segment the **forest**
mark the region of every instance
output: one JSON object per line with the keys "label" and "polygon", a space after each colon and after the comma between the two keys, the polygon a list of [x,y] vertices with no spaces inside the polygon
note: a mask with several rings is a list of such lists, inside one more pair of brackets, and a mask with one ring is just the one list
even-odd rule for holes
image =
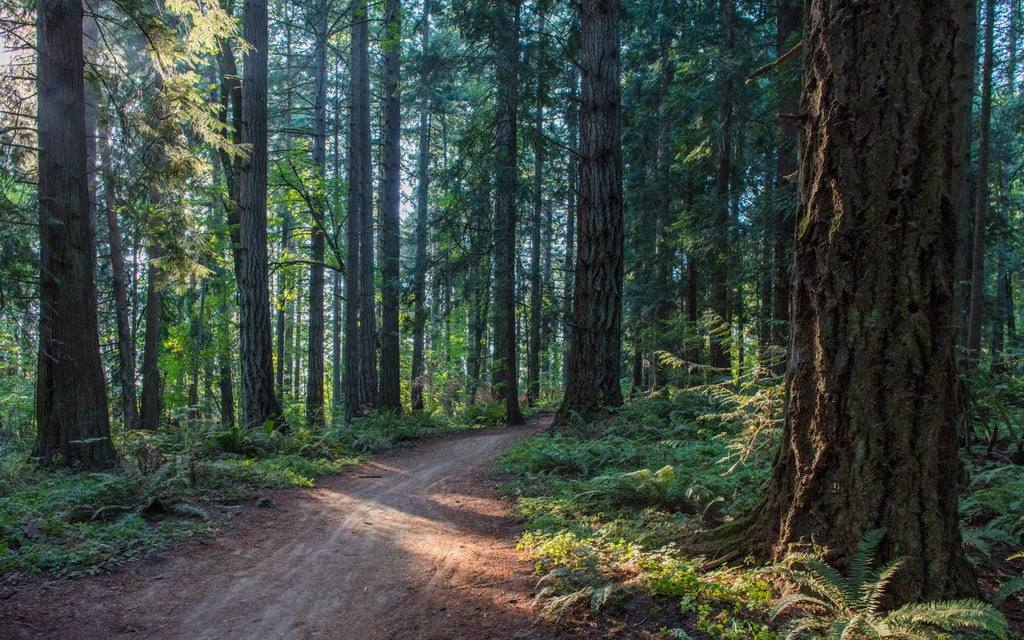
{"label": "forest", "polygon": [[0,0],[0,638],[755,638],[1019,638],[1024,631],[1024,425],[1024,277],[1024,60],[1021,0],[639,0]]}

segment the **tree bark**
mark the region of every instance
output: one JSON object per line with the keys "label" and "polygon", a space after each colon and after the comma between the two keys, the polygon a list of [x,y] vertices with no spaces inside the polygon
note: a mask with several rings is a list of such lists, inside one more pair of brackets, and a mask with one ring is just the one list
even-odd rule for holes
{"label": "tree bark", "polygon": [[562,367],[563,385],[567,384],[569,366],[568,345],[571,344],[575,261],[576,225],[578,182],[578,145],[579,123],[577,73],[574,66],[570,79],[570,96],[565,116],[568,135],[568,147],[569,151],[567,172],[568,176],[566,212],[564,275],[562,309],[562,334],[564,349]]}
{"label": "tree bark", "polygon": [[[162,411],[162,383],[159,367],[159,360],[162,341],[163,291],[163,271],[158,264],[163,252],[158,241],[151,239],[147,252],[148,263],[145,320],[146,332],[144,338],[141,372],[142,376],[141,415],[140,428],[153,431],[157,429]],[[151,206],[158,206],[162,197],[155,185],[151,197]]]}
{"label": "tree bark", "polygon": [[425,0],[423,9],[422,26],[423,30],[421,52],[420,85],[418,162],[413,289],[414,318],[412,363],[411,368],[411,407],[413,411],[421,411],[424,407],[423,389],[425,372],[424,361],[426,310],[425,306],[427,255],[428,192],[429,188],[430,91],[429,74],[430,2]]}
{"label": "tree bark", "polygon": [[[530,270],[530,317],[527,356],[527,404],[532,405],[538,400],[540,393],[540,361],[542,312],[543,300],[541,262],[541,237],[543,194],[543,179],[542,175],[544,161],[543,138],[543,99],[545,90],[542,74],[538,64],[537,92],[535,108],[534,165],[532,205]],[[538,58],[541,53],[538,45]],[[541,24],[543,29],[543,18]]]}
{"label": "tree bark", "polygon": [[727,339],[723,334],[730,323],[729,286],[729,218],[730,214],[729,199],[732,164],[733,107],[732,98],[733,83],[732,72],[728,67],[735,41],[736,0],[722,0],[723,46],[723,62],[719,72],[721,76],[721,101],[719,109],[719,131],[717,168],[715,181],[716,209],[713,232],[713,243],[712,308],[717,317],[718,325],[713,329],[710,341],[710,363],[713,368],[726,369],[731,368],[731,360],[727,345]]}
{"label": "tree bark", "polygon": [[517,109],[519,50],[520,0],[509,0],[496,18],[497,82],[496,177],[494,235],[494,352],[492,377],[495,394],[505,401],[505,417],[507,425],[516,425],[524,422],[519,408],[516,315],[515,266],[516,236],[516,204],[518,159],[517,148]]}
{"label": "tree bark", "polygon": [[623,264],[622,158],[620,132],[619,25],[619,3],[614,0],[585,0],[580,4],[581,40],[580,173],[578,245],[573,305],[572,338],[569,357],[569,374],[565,394],[555,422],[563,423],[573,411],[588,420],[608,407],[620,406],[623,400],[620,382]]}
{"label": "tree bark", "polygon": [[346,388],[346,420],[375,408],[377,404],[375,338],[375,322],[373,306],[373,272],[372,215],[370,209],[371,189],[369,123],[369,107],[368,14],[365,0],[358,0],[354,5],[351,45],[351,77],[348,217],[347,221],[348,257],[346,280],[345,382]]}
{"label": "tree bark", "polygon": [[[327,203],[319,196],[314,199],[312,214],[310,284],[310,310],[308,344],[308,375],[306,393],[306,422],[312,429],[322,429],[325,425],[324,398],[324,266],[325,250],[324,213]],[[323,188],[323,183],[326,179],[326,119],[327,97],[327,31],[329,2],[322,0],[317,5],[317,14],[315,28],[314,72],[315,76],[313,150],[312,156],[315,180],[319,183],[318,194]]]}
{"label": "tree bark", "polygon": [[253,428],[271,422],[280,425],[283,418],[280,402],[275,392],[270,315],[267,251],[267,10],[266,0],[244,0],[243,37],[250,47],[244,55],[242,90],[242,142],[249,146],[250,152],[240,168],[239,184],[240,216],[239,228],[240,266],[238,285],[241,382],[241,422],[244,427]]}
{"label": "tree bark", "polygon": [[975,366],[980,355],[982,317],[984,300],[984,270],[989,181],[992,87],[994,44],[995,0],[985,0],[984,55],[982,69],[981,104],[978,145],[977,181],[974,217],[974,233],[971,255],[971,289],[967,339],[968,358],[966,363],[969,368]]}
{"label": "tree bark", "polygon": [[793,545],[816,544],[827,548],[838,567],[850,562],[866,532],[887,527],[878,562],[906,557],[888,590],[895,602],[978,594],[958,530],[956,412],[954,258],[956,249],[957,203],[951,196],[959,185],[964,94],[957,90],[957,42],[970,21],[971,3],[946,4],[897,0],[856,7],[840,0],[812,0],[804,40],[805,57],[794,278],[792,350],[787,379],[787,415],[761,525],[750,532],[756,546],[779,557]]}
{"label": "tree bark", "polygon": [[400,83],[401,27],[401,0],[385,0],[385,40],[383,44],[385,61],[383,145],[383,170],[381,202],[382,293],[381,326],[380,404],[383,409],[401,411],[400,382],[399,298],[401,290],[400,271],[400,194],[401,168],[400,164],[401,106]]}
{"label": "tree bark", "polygon": [[95,280],[94,226],[89,209],[84,87],[83,8],[80,0],[39,0],[37,7],[37,94],[39,237],[40,263],[39,300],[39,353],[36,383],[36,410],[37,434],[32,455],[49,464],[59,464],[86,469],[108,468],[116,461],[116,454],[110,436],[104,375],[100,359]]}

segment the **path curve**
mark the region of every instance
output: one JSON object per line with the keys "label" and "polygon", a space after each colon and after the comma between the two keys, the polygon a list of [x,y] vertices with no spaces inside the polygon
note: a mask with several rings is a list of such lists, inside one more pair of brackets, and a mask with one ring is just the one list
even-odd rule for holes
{"label": "path curve", "polygon": [[184,545],[106,576],[59,581],[51,586],[25,588],[0,604],[0,638],[97,638],[210,639],[365,639],[388,638],[432,639],[551,638],[569,636],[536,622],[531,594],[535,578],[513,547],[519,528],[506,517],[505,506],[484,483],[483,470],[514,441],[544,429],[551,418],[539,418],[521,427],[472,431],[438,439],[346,469],[340,474],[320,479],[315,489],[290,489],[270,493],[275,509],[248,509],[227,532],[204,544]]}

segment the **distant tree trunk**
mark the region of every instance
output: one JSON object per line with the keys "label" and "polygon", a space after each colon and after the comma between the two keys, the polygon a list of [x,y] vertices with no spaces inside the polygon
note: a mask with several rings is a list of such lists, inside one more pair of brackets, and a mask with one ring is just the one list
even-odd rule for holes
{"label": "distant tree trunk", "polygon": [[[145,313],[146,331],[144,339],[142,366],[141,422],[139,427],[146,430],[156,430],[159,426],[159,422],[162,409],[162,383],[159,368],[159,360],[162,341],[163,271],[157,264],[163,252],[158,241],[152,240],[147,250],[148,262],[147,288]],[[154,186],[151,196],[151,206],[157,206],[162,198],[158,188]]]}
{"label": "distant tree trunk", "polygon": [[565,116],[568,139],[568,176],[566,212],[564,275],[562,310],[562,334],[564,349],[562,367],[563,386],[568,383],[569,353],[568,345],[571,344],[575,261],[576,229],[577,198],[578,184],[577,171],[579,160],[577,153],[579,126],[577,75],[574,67],[570,80],[570,98]]}
{"label": "distant tree trunk", "polygon": [[623,261],[622,159],[620,133],[619,28],[619,3],[614,0],[584,0],[581,4],[581,103],[579,227],[568,382],[556,422],[564,422],[573,411],[587,420],[607,407],[621,406],[623,400],[620,383]]}
{"label": "distant tree trunk", "polygon": [[[325,426],[324,395],[324,270],[325,247],[324,212],[327,204],[324,198],[316,197],[312,208],[313,226],[311,234],[310,299],[308,349],[308,374],[306,394],[306,422],[312,429],[320,429]],[[317,16],[315,26],[314,72],[315,76],[314,102],[313,163],[316,180],[321,183],[326,179],[326,119],[327,97],[327,31],[329,2],[322,0],[317,5]]]}
{"label": "distant tree trunk", "polygon": [[989,180],[991,117],[995,7],[996,0],[985,0],[984,56],[982,68],[981,103],[978,149],[978,167],[971,269],[971,290],[967,340],[968,357],[967,362],[968,367],[973,367],[980,356],[981,331],[984,296],[984,268],[986,233],[986,224],[989,190]]}
{"label": "distant tree trunk", "polygon": [[878,562],[905,558],[887,593],[897,602],[978,595],[962,546],[958,527],[955,380],[954,256],[956,249],[957,203],[950,198],[958,183],[964,95],[957,88],[956,41],[969,22],[970,0],[953,5],[906,0],[855,7],[841,0],[812,0],[804,40],[804,88],[793,308],[793,342],[789,368],[787,415],[761,526],[751,536],[778,558],[795,545],[815,544],[825,547],[840,568],[850,561],[866,532],[887,526]]}
{"label": "distant tree trunk", "polygon": [[39,0],[37,18],[37,93],[39,244],[40,255],[39,306],[39,353],[36,384],[36,410],[37,434],[32,455],[46,462],[87,469],[105,468],[115,463],[116,455],[110,436],[104,375],[100,359],[95,281],[94,226],[89,214],[84,86],[83,11],[81,0]]}
{"label": "distant tree trunk", "polygon": [[417,186],[413,296],[414,312],[413,346],[411,372],[411,406],[413,411],[420,411],[424,409],[423,389],[425,368],[424,363],[424,350],[426,315],[425,300],[426,290],[428,199],[429,180],[430,94],[429,72],[430,2],[425,0],[422,21],[423,27],[420,78],[419,130]]}
{"label": "distant tree trunk", "polygon": [[713,273],[711,306],[718,318],[719,325],[714,328],[710,343],[710,365],[715,368],[728,369],[731,365],[730,356],[726,346],[726,338],[722,334],[730,321],[729,286],[729,189],[732,170],[733,100],[732,96],[733,84],[732,72],[727,66],[735,41],[736,0],[722,0],[723,52],[725,59],[720,70],[721,96],[719,111],[719,130],[717,170],[715,179],[716,209],[713,231]]}
{"label": "distant tree trunk", "polygon": [[401,168],[400,164],[401,106],[400,90],[401,8],[400,0],[385,0],[385,41],[383,45],[385,59],[383,149],[383,168],[381,213],[382,283],[380,395],[381,408],[401,411],[400,382],[399,298],[401,290],[400,271],[400,196]]}
{"label": "distant tree trunk", "polygon": [[519,406],[517,349],[515,271],[516,238],[517,146],[517,109],[519,50],[520,0],[510,0],[505,11],[496,21],[496,42],[498,59],[496,75],[497,85],[496,175],[494,235],[494,352],[492,376],[496,395],[505,401],[505,418],[508,425],[522,424],[523,420]]}
{"label": "distant tree trunk", "polygon": [[657,391],[663,386],[665,374],[657,351],[666,349],[666,326],[671,309],[671,268],[674,255],[667,238],[667,232],[672,200],[671,196],[669,147],[672,124],[669,117],[668,100],[674,73],[674,69],[668,53],[669,45],[667,39],[662,45],[661,65],[662,69],[659,92],[657,140],[656,144],[657,202],[655,225],[655,267],[657,294],[654,309],[652,328],[654,332],[651,357],[651,392]]}
{"label": "distant tree trunk", "polygon": [[369,105],[368,14],[365,0],[359,0],[353,5],[354,17],[351,42],[351,77],[348,217],[347,221],[348,259],[346,279],[345,372],[346,398],[346,418],[350,419],[376,407],[376,386],[375,321],[373,307],[373,271],[372,216],[370,210],[371,187],[369,125]]}
{"label": "distant tree trunk", "polygon": [[121,388],[122,409],[125,429],[130,430],[139,428],[139,411],[137,401],[135,348],[131,332],[127,288],[125,281],[126,273],[123,242],[114,187],[114,178],[110,148],[109,136],[104,134],[98,137],[104,142],[101,153],[104,206],[108,229],[109,239],[118,351],[118,376]]}
{"label": "distant tree trunk", "polygon": [[[230,39],[221,39],[217,55],[218,69],[220,78],[221,104],[220,118],[222,123],[230,125],[233,144],[241,144],[243,126],[242,103],[242,88]],[[240,210],[240,197],[242,162],[241,156],[233,156],[224,150],[219,150],[219,157],[228,191],[228,197],[225,203],[226,219],[231,247],[234,271],[237,283],[241,281]]]}
{"label": "distant tree trunk", "polygon": [[[778,105],[777,135],[778,141],[775,157],[774,239],[771,343],[780,347],[788,347],[789,341],[790,306],[793,255],[792,250],[795,230],[793,226],[796,184],[794,176],[797,170],[797,121],[792,117],[799,112],[800,87],[794,73],[790,73],[788,65],[781,70],[777,81]],[[779,0],[777,16],[776,55],[781,56],[796,44],[794,34],[798,34],[801,26],[803,3],[796,0]],[[774,367],[780,375],[786,370],[785,358]]]}
{"label": "distant tree trunk", "polygon": [[205,315],[207,288],[205,279],[200,285],[199,311],[197,320],[196,341],[193,353],[193,367],[189,390],[189,408],[188,412],[190,425],[193,429],[197,426],[199,415],[198,397],[200,372],[202,364],[202,356],[205,340]]}
{"label": "distant tree trunk", "polygon": [[[291,361],[287,354],[286,346],[290,341],[292,329],[288,322],[292,309],[293,301],[289,299],[289,290],[293,280],[288,271],[279,268],[276,276],[277,286],[275,339],[276,337],[276,387],[278,396],[285,399],[290,393],[292,373]],[[294,222],[289,203],[285,202],[278,206],[281,214],[281,248],[280,257],[282,264],[291,258]],[[292,114],[292,91],[286,90],[284,113],[285,119],[284,145],[286,153],[291,150],[293,125]],[[288,4],[284,9],[285,44],[284,49],[285,66],[290,69],[292,64],[292,46],[291,23],[288,14]]]}
{"label": "distant tree trunk", "polygon": [[280,423],[283,417],[280,403],[275,393],[270,314],[267,254],[267,25],[267,0],[244,0],[243,37],[250,47],[244,55],[242,93],[242,143],[249,145],[250,152],[241,167],[239,183],[240,222],[239,226],[240,270],[238,281],[242,424],[247,428],[260,426],[268,422]]}
{"label": "distant tree trunk", "polygon": [[[468,328],[469,336],[469,350],[467,360],[467,372],[468,382],[467,395],[469,404],[475,404],[481,383],[482,362],[483,358],[486,326],[489,310],[490,288],[490,265],[487,248],[491,222],[487,207],[483,207],[474,215],[470,241],[470,252],[473,257],[473,266],[471,276],[471,302],[470,319]],[[483,200],[487,201],[489,194],[485,193]]]}
{"label": "distant tree trunk", "polygon": [[533,405],[540,396],[540,364],[542,312],[543,300],[541,264],[541,236],[543,197],[543,171],[544,157],[542,128],[543,124],[544,83],[540,70],[538,72],[535,121],[534,152],[534,166],[532,206],[530,270],[530,317],[527,356],[527,405]]}

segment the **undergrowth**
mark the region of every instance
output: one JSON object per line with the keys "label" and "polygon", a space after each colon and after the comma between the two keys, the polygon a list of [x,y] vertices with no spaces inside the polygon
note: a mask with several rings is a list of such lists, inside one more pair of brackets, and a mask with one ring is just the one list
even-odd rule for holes
{"label": "undergrowth", "polygon": [[494,424],[492,408],[480,408],[481,419],[464,422],[429,414],[373,414],[346,425],[335,425],[316,432],[302,425],[286,432],[269,427],[260,429],[224,428],[217,424],[184,422],[159,432],[133,431],[115,439],[120,455],[119,469],[111,473],[77,473],[42,468],[19,455],[0,456],[0,575],[12,572],[70,575],[103,571],[179,539],[213,534],[247,505],[271,506],[261,493],[270,488],[313,486],[316,476],[335,472],[369,454],[386,450],[415,439],[474,426]]}
{"label": "undergrowth", "polygon": [[[494,467],[507,480],[504,485],[525,528],[518,547],[535,565],[541,611],[550,617],[572,619],[626,608],[624,603],[646,601],[653,617],[665,623],[660,637],[770,640],[785,637],[826,637],[828,628],[851,627],[851,637],[875,637],[859,629],[897,627],[930,637],[934,626],[958,629],[951,635],[938,631],[934,637],[966,638],[968,622],[993,629],[1000,614],[975,602],[905,609],[890,618],[872,608],[814,606],[801,611],[804,633],[790,634],[792,615],[778,618],[780,580],[749,559],[727,566],[699,556],[698,535],[745,514],[764,493],[781,428],[783,398],[781,380],[753,375],[739,381],[669,391],[628,403],[608,419],[589,424],[579,420],[513,445]],[[1004,585],[999,597],[1012,597],[1024,589],[1019,568],[1009,573],[1004,558],[1020,548],[1024,525],[1024,468],[992,456],[968,457],[965,491],[961,501],[963,537],[981,574],[995,577],[994,586]],[[1009,435],[987,449],[1017,445],[1016,433],[1004,429]],[[978,430],[978,435],[991,440],[991,431]],[[886,580],[874,581],[883,590]]]}

